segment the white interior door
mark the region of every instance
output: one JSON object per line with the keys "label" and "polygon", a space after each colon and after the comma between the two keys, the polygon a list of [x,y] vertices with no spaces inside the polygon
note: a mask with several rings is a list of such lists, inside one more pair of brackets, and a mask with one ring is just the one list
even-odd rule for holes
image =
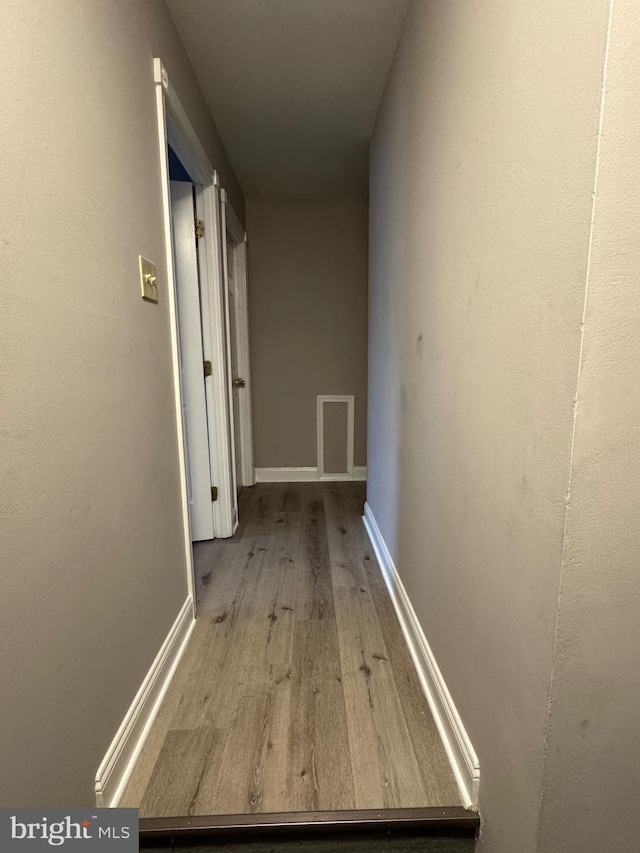
{"label": "white interior door", "polygon": [[238,354],[236,300],[234,269],[234,245],[227,235],[227,280],[230,346],[230,359],[232,386],[235,460],[236,484],[243,483],[242,469],[242,452],[239,426],[241,421],[240,404],[240,395],[245,385],[245,379],[239,375]]}
{"label": "white interior door", "polygon": [[171,180],[171,200],[172,230],[176,279],[183,418],[186,440],[188,492],[192,541],[213,539],[214,534],[207,415],[204,372],[200,298],[193,190],[193,184]]}

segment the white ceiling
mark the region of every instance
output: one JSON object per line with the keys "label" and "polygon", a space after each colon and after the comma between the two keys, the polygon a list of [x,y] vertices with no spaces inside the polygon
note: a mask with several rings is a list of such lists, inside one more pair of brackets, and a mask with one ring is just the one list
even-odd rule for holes
{"label": "white ceiling", "polygon": [[312,198],[366,196],[368,141],[402,25],[408,0],[166,0],[172,14],[245,195],[250,198]]}

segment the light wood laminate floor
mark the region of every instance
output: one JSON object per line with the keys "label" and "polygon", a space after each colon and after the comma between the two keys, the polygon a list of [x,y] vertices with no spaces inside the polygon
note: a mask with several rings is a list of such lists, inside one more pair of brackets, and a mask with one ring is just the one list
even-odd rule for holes
{"label": "light wood laminate floor", "polygon": [[315,483],[311,484],[262,484],[241,492],[240,527],[233,538],[195,545],[199,616],[193,635],[141,754],[121,805],[136,806],[145,817],[460,805],[460,797],[361,519],[365,485],[352,483]]}

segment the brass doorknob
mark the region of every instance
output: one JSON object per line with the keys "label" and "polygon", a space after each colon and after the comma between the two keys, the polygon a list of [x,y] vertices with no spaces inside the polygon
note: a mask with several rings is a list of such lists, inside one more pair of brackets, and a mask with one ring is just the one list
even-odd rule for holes
{"label": "brass doorknob", "polygon": [[246,382],[244,379],[240,378],[235,378],[232,383],[234,387],[242,388],[246,386]]}

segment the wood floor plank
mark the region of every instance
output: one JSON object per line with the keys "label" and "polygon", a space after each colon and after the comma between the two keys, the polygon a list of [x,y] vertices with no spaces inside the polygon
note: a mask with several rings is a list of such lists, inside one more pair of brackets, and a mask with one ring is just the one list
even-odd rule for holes
{"label": "wood floor plank", "polygon": [[258,534],[274,522],[274,518],[275,510],[274,506],[276,493],[274,488],[272,487],[267,489],[261,488],[256,489],[245,517],[239,524],[239,528],[236,534],[240,533],[242,538],[249,536]]}
{"label": "wood floor plank", "polygon": [[198,728],[208,726],[224,729],[236,703],[242,702],[253,690],[252,679],[257,667],[264,666],[269,635],[293,629],[283,623],[274,627],[267,618],[236,618],[232,613],[221,622],[214,616],[208,619],[202,616],[200,634],[194,639],[199,643],[200,657],[194,664],[187,679],[183,682],[181,695],[170,723],[173,728]]}
{"label": "wood floor plank", "polygon": [[300,544],[300,521],[297,513],[280,512],[274,514],[269,524],[251,537],[251,551],[259,556],[259,562],[250,583],[242,582],[241,587],[242,592],[241,611],[244,616],[255,615],[259,618],[274,618],[273,610],[281,606],[293,607],[295,602],[297,566]]}
{"label": "wood floor plank", "polygon": [[425,806],[428,799],[404,716],[377,615],[368,590],[346,588],[336,590],[336,609],[344,691],[345,695],[357,808],[391,808],[403,806]]}
{"label": "wood floor plank", "polygon": [[303,484],[301,518],[301,540],[298,569],[298,618],[317,619],[334,618],[335,612],[333,598],[332,572],[329,554],[325,512],[321,488],[315,484]]}
{"label": "wood floor plank", "polygon": [[296,484],[288,483],[276,484],[280,487],[276,490],[276,495],[275,512],[300,512],[302,502],[300,489],[296,487]]}
{"label": "wood floor plank", "polygon": [[156,817],[166,815],[192,815],[203,775],[218,734],[213,728],[190,730],[174,730],[168,732],[140,806],[140,814],[145,817]]}
{"label": "wood floor plank", "polygon": [[457,785],[425,696],[419,682],[418,676],[405,641],[386,587],[381,583],[371,583],[371,595],[381,625],[390,666],[397,687],[403,714],[405,718],[428,799],[431,805],[444,806],[456,801],[458,797]]}
{"label": "wood floor plank", "polygon": [[353,497],[343,489],[337,488],[327,488],[323,494],[329,551],[331,563],[332,579],[334,588],[368,589],[369,576],[376,572],[376,566],[365,560],[360,541],[359,527],[362,523],[358,513],[359,502],[354,502]]}
{"label": "wood floor plank", "polygon": [[269,565],[274,578],[269,578],[270,593],[266,599],[268,606],[267,620],[271,623],[264,658],[266,664],[279,663],[290,665],[294,654],[294,631],[298,608],[297,594],[301,536],[300,513],[287,511],[279,514],[276,520],[279,526],[271,559],[265,562],[265,573]]}
{"label": "wood floor plank", "polygon": [[233,561],[237,558],[242,545],[240,541],[226,540],[210,540],[212,541],[194,543],[194,568],[196,584],[196,597],[199,611],[206,610],[215,605],[215,594],[210,593],[214,584],[210,583],[218,576],[226,577]]}
{"label": "wood floor plank", "polygon": [[207,586],[206,611],[212,614],[212,618],[220,622],[238,617],[243,610],[249,615],[251,602],[255,601],[256,585],[261,574],[267,552],[265,547],[260,545],[259,536],[246,535],[239,544],[230,563],[221,567],[221,571],[216,571],[215,565]]}
{"label": "wood floor plank", "polygon": [[310,619],[298,621],[296,625],[290,726],[289,733],[290,752],[287,791],[288,810],[298,811],[344,809],[356,807],[350,756],[349,738],[340,664],[337,628],[333,619]]}
{"label": "wood floor plank", "polygon": [[[198,814],[250,813],[260,811],[271,811],[274,800],[278,801],[278,791],[283,791],[287,764],[287,753],[284,745],[291,686],[289,671],[272,667],[266,676],[262,667],[244,671],[242,683],[237,683],[232,696],[225,696],[226,709],[219,746],[208,765],[202,780],[195,805]],[[269,785],[264,784],[265,778],[269,780]]]}
{"label": "wood floor plank", "polygon": [[262,524],[269,518],[272,512],[272,494],[267,490],[256,488],[241,490],[238,503],[238,526],[233,536],[228,541],[242,541],[251,527]]}

